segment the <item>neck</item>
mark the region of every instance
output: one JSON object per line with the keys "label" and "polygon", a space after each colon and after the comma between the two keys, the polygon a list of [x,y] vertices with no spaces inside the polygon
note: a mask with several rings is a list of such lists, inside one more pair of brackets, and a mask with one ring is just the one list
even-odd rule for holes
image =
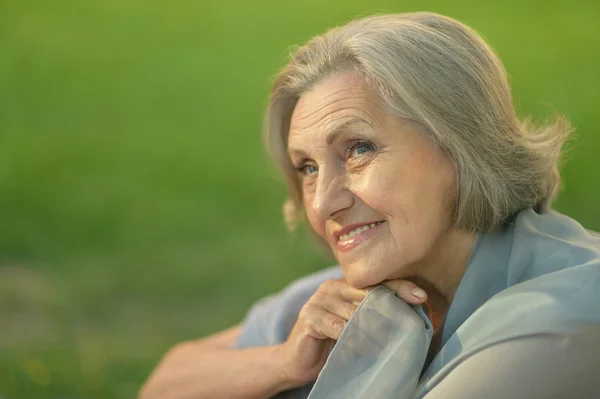
{"label": "neck", "polygon": [[411,275],[406,277],[426,291],[429,297],[428,303],[432,311],[443,317],[446,313],[461,280],[466,270],[475,239],[475,233],[464,230],[453,229],[448,231],[442,236],[438,240],[426,258],[413,265]]}

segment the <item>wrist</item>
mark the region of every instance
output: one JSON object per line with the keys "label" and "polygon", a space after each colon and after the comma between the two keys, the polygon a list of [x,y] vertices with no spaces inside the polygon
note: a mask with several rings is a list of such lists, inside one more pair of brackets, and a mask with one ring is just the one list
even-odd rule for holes
{"label": "wrist", "polygon": [[273,346],[274,354],[273,358],[275,361],[274,365],[280,384],[281,391],[297,388],[306,385],[306,382],[299,379],[293,371],[293,369],[289,363],[284,348],[284,344],[281,344]]}

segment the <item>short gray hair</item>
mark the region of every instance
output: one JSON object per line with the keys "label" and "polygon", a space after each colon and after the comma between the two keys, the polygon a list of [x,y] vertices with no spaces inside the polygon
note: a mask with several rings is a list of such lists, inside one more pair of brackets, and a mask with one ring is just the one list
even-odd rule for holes
{"label": "short gray hair", "polygon": [[302,192],[294,169],[287,154],[287,140],[292,112],[299,97],[318,83],[335,73],[352,70],[361,75],[379,97],[383,106],[394,115],[414,121],[422,127],[437,149],[445,151],[454,163],[457,175],[457,197],[454,202],[453,226],[479,232],[497,230],[522,209],[533,207],[537,210],[548,210],[558,190],[560,179],[558,165],[562,146],[572,129],[568,120],[557,115],[551,123],[536,127],[529,119],[521,120],[516,115],[505,70],[497,55],[474,30],[451,18],[432,13],[409,13],[369,16],[332,29],[312,39],[293,53],[289,62],[276,77],[265,117],[263,134],[267,150],[285,175],[289,196],[284,208],[285,219],[291,228],[302,218]]}

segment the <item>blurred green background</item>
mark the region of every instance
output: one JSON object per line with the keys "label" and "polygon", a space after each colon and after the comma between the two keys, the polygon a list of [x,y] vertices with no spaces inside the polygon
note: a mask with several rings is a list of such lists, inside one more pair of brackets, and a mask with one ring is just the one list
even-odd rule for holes
{"label": "blurred green background", "polygon": [[557,208],[593,229],[600,230],[599,135],[600,6],[598,1],[440,1],[337,0],[333,1],[150,1],[132,0],[4,1],[0,5],[0,398],[132,398],[161,355],[177,341],[199,337],[237,323],[254,300],[330,263],[316,253],[302,232],[287,235],[279,214],[285,190],[262,152],[259,128],[272,77],[283,64],[289,48],[332,26],[366,13],[428,10],[450,15],[476,28],[497,49],[509,72],[519,113],[545,117],[555,110],[569,115],[577,129]]}

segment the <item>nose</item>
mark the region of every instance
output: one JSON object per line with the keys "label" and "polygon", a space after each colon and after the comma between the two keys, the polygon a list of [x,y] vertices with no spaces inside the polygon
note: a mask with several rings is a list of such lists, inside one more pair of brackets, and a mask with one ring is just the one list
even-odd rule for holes
{"label": "nose", "polygon": [[335,218],[340,212],[351,207],[354,201],[352,193],[347,186],[347,181],[343,173],[338,172],[335,168],[326,168],[320,167],[317,179],[314,197],[312,203],[313,212],[323,220],[327,220]]}

